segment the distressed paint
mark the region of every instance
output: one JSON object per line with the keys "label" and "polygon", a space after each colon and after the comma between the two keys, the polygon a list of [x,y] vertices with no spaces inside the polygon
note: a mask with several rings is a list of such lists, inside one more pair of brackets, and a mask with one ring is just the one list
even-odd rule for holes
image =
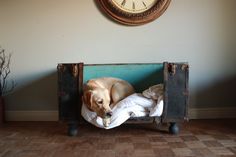
{"label": "distressed paint", "polygon": [[163,122],[175,122],[182,121],[189,118],[188,117],[187,113],[188,107],[188,102],[189,94],[188,83],[189,67],[187,63],[169,63],[165,62],[164,65],[164,85],[165,83],[164,90],[164,107],[162,119]]}
{"label": "distressed paint", "polygon": [[127,81],[132,84],[137,92],[141,92],[151,86],[156,84],[163,83],[163,64],[161,63],[155,63],[151,64],[117,64],[109,65],[111,64],[105,65],[84,65],[84,72],[83,81],[84,83],[90,79],[94,78],[105,77],[116,77]]}

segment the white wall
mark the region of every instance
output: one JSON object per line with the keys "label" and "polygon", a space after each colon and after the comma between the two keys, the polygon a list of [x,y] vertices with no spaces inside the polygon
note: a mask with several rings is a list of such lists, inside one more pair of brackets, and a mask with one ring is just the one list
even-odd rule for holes
{"label": "white wall", "polygon": [[188,61],[190,65],[190,84],[191,98],[190,103],[192,107],[213,107],[232,106],[236,105],[236,101],[232,92],[236,93],[235,88],[236,76],[235,63],[236,57],[236,0],[172,0],[170,7],[160,18],[153,22],[142,26],[133,27],[129,27],[117,24],[105,17],[96,6],[95,0],[0,0],[0,45],[9,52],[13,52],[12,62],[11,66],[12,70],[12,77],[17,81],[17,89],[7,97],[7,110],[57,110],[57,95],[56,64],[62,62],[108,63],[130,63],[176,61]]}

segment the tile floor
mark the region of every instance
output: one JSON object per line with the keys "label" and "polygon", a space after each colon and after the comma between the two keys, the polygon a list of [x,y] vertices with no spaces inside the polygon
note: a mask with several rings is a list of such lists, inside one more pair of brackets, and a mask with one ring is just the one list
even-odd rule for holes
{"label": "tile floor", "polygon": [[5,157],[32,157],[37,156],[41,157],[45,156],[54,157],[71,157],[75,156],[82,157],[165,157],[184,156],[188,157],[192,156],[219,157],[236,157],[236,119],[224,119],[220,120],[192,120],[181,125],[181,130],[179,135],[171,135],[166,131],[167,127],[163,126],[158,130],[156,124],[126,124],[114,129],[108,130],[99,129],[88,124],[79,126],[79,134],[75,137],[70,137],[66,136],[67,128],[65,124],[54,122],[9,122],[0,127],[0,156]]}

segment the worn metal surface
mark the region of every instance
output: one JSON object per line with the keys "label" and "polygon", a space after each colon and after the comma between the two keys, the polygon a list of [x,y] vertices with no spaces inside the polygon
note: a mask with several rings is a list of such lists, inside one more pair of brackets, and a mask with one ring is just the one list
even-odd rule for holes
{"label": "worn metal surface", "polygon": [[189,88],[188,86],[189,74],[189,67],[187,63],[169,63],[165,62],[164,65],[164,109],[162,117],[162,122],[175,122],[182,121],[188,118],[187,112],[188,110]]}
{"label": "worn metal surface", "polygon": [[163,82],[163,73],[162,75],[163,69],[163,64],[161,63],[154,63],[150,64],[116,64],[96,65],[84,65],[84,72],[83,76],[84,80],[84,84],[87,80],[94,78],[103,77],[115,77],[120,78],[127,81],[134,86],[136,92],[141,92],[149,87],[153,85],[158,84]]}
{"label": "worn metal surface", "polygon": [[78,119],[79,112],[78,105],[79,96],[78,87],[78,64],[58,64],[57,71],[58,69],[58,92],[59,112],[59,120],[77,121]]}

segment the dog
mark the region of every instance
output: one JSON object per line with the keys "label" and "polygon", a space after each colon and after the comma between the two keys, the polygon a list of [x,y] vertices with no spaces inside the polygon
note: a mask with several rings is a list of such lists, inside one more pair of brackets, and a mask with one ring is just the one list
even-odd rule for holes
{"label": "dog", "polygon": [[134,89],[131,84],[124,80],[118,78],[108,77],[101,77],[103,78],[98,78],[89,80],[85,85],[84,83],[83,94],[83,98],[84,104],[86,104],[88,109],[92,111],[97,113],[97,115],[103,119],[103,120],[111,117],[112,115],[112,108],[120,101],[126,97],[134,93]]}

